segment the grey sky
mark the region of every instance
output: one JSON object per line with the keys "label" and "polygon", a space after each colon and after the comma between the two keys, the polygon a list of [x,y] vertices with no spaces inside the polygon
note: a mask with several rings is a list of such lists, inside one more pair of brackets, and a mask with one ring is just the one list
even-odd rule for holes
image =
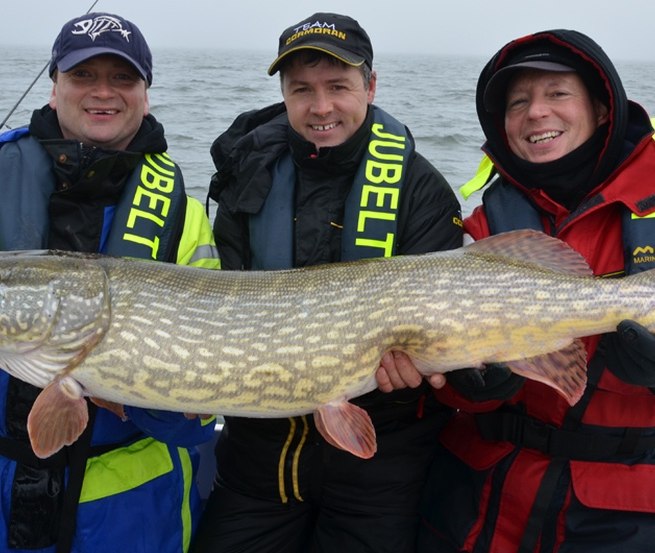
{"label": "grey sky", "polygon": [[[651,33],[655,20],[655,3],[650,0],[551,0],[547,2],[530,0],[369,0],[272,0],[100,0],[93,10],[116,13],[133,21],[141,28],[153,49],[161,47],[208,47],[226,49],[276,50],[278,36],[284,28],[317,11],[330,11],[348,14],[356,18],[371,35],[375,52],[449,54],[456,53],[488,57],[509,40],[531,32],[554,28],[573,28],[586,33],[596,40],[613,60],[655,60],[655,48]],[[88,11],[94,0],[3,0],[1,44],[43,45],[49,47],[64,21]]]}

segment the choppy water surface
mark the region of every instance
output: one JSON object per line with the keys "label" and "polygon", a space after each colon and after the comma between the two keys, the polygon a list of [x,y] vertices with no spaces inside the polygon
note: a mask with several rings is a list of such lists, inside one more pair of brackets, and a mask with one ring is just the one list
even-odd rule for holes
{"label": "choppy water surface", "polygon": [[[154,54],[154,82],[150,92],[151,111],[166,127],[170,155],[182,166],[189,193],[204,202],[210,177],[214,170],[209,153],[210,144],[240,112],[264,106],[281,100],[278,76],[270,77],[265,73],[272,59],[271,53],[261,52],[202,50],[155,50]],[[380,54],[376,56],[378,84],[375,102],[408,126],[416,139],[418,150],[437,167],[455,189],[471,177],[479,163],[482,138],[476,115],[474,92],[478,76],[486,59]],[[4,119],[44,66],[49,56],[48,48],[22,47],[4,47],[0,63],[0,120]],[[640,103],[651,113],[655,113],[655,63],[618,62],[617,66],[630,97]],[[8,121],[10,128],[27,123],[32,110],[47,103],[52,83],[44,73]],[[463,205],[466,214],[476,201],[475,197]]]}

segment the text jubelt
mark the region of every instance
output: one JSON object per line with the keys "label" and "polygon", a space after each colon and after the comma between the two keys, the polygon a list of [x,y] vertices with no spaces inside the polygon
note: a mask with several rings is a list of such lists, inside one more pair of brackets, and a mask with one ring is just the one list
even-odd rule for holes
{"label": "text jubelt", "polygon": [[[27,412],[38,390],[28,384],[11,377],[6,391],[9,397],[4,415],[8,436],[0,441],[0,453],[17,461],[13,481],[9,540],[13,548],[30,549],[48,547],[58,541],[70,541],[75,527],[75,507],[78,501],[87,458],[95,453],[89,446],[92,426],[86,432],[87,441],[81,440],[44,462],[36,458],[26,440],[26,425]],[[109,228],[105,251],[109,254],[167,261],[175,260],[186,207],[186,197],[181,172],[166,153],[145,156],[129,176]],[[48,203],[56,185],[50,157],[36,139],[27,135],[26,128],[0,138],[0,147],[15,149],[11,153],[16,162],[7,164],[3,189],[3,200],[0,204],[0,250],[41,249],[48,247]],[[67,484],[64,488],[64,469],[69,468]],[[38,506],[39,518],[35,514],[34,505]]]}
{"label": "text jubelt", "polygon": [[[104,252],[109,254],[164,261],[174,261],[183,224],[186,205],[186,197],[181,171],[166,153],[146,154],[129,177],[119,202],[115,209]],[[37,249],[47,249],[49,223],[48,216],[48,201],[55,188],[55,179],[50,158],[35,138],[26,136],[18,141],[5,143],[2,148],[15,148],[20,161],[9,167],[9,174],[3,175],[3,200],[0,204],[0,250]]]}
{"label": "text jubelt", "polygon": [[[390,257],[395,251],[399,200],[413,146],[406,127],[381,109],[373,106],[373,121],[367,150],[360,164],[345,205],[341,252],[341,257],[343,261],[375,257]],[[278,160],[274,169],[271,189],[260,212],[249,217],[250,243],[253,269],[281,269],[293,266],[293,234],[295,170],[291,154],[287,153]]]}

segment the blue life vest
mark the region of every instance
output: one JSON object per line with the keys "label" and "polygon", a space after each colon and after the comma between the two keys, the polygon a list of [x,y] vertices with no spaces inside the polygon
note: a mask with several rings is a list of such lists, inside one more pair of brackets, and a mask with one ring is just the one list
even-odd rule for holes
{"label": "blue life vest", "polygon": [[[0,541],[21,549],[54,551],[54,541],[63,527],[74,533],[75,523],[61,475],[67,466],[67,491],[75,479],[81,487],[73,498],[73,513],[78,503],[82,506],[77,514],[76,546],[99,552],[108,536],[97,536],[93,529],[105,516],[111,498],[133,490],[141,499],[137,505],[133,500],[123,500],[112,512],[122,511],[114,526],[120,532],[108,547],[114,550],[182,551],[190,543],[193,501],[189,498],[196,459],[191,457],[187,449],[168,446],[144,435],[132,423],[123,423],[111,413],[98,413],[96,424],[90,425],[86,446],[78,449],[74,445],[44,461],[36,459],[28,445],[21,441],[6,437],[14,423],[8,403],[17,401],[7,397],[8,389],[24,398],[30,397],[29,385],[0,372],[0,458],[6,478],[0,487],[0,498],[12,500],[7,505],[6,527],[0,527]],[[103,253],[174,262],[183,226],[187,199],[180,170],[166,153],[144,156],[128,178],[118,205],[105,210]],[[4,160],[0,209],[0,250],[47,249],[49,223],[48,206],[56,185],[51,158],[37,140],[29,135],[27,127],[0,134],[0,154]],[[138,530],[141,512],[163,512],[161,508],[173,513],[179,527],[168,527],[154,536],[152,544],[134,544],[130,536]],[[92,432],[102,442],[109,438],[122,445],[88,446]],[[169,489],[178,482],[184,482],[183,489]],[[161,533],[161,543],[154,543]]]}
{"label": "blue life vest", "polygon": [[[534,204],[517,188],[507,183],[502,179],[497,179],[485,192],[483,198],[485,213],[491,234],[526,228],[544,231],[541,216]],[[634,214],[628,209],[624,207],[622,215],[622,238],[624,253],[625,274],[627,275],[655,268],[655,248],[651,245],[655,236],[655,216],[640,217]]]}
{"label": "blue life vest", "polygon": [[[118,205],[106,211],[105,216],[111,219],[104,226],[104,235],[101,239],[102,252],[113,255],[164,261],[174,261],[182,228],[186,206],[186,198],[181,171],[166,153],[156,154],[146,154],[129,177]],[[3,201],[0,205],[0,250],[47,249],[49,223],[48,210],[49,199],[56,185],[51,158],[35,138],[27,135],[25,128],[0,135],[0,146],[4,149],[13,148],[20,162],[11,164],[3,175],[3,182],[12,186],[3,185]]]}

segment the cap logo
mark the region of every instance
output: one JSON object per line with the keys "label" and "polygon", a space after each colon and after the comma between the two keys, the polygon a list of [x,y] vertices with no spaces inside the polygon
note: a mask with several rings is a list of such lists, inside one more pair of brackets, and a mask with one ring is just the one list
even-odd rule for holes
{"label": "cap logo", "polygon": [[114,17],[104,15],[102,16],[98,16],[92,19],[83,20],[75,23],[75,28],[71,33],[77,35],[87,34],[94,42],[97,37],[106,32],[119,32],[128,43],[131,31],[123,28],[121,20]]}
{"label": "cap logo", "polygon": [[345,32],[337,30],[335,24],[329,24],[329,23],[317,21],[313,23],[306,23],[295,28],[293,34],[285,41],[287,46],[299,38],[311,34],[324,34],[336,37],[344,41],[348,38]]}
{"label": "cap logo", "polygon": [[549,58],[550,56],[548,52],[544,52],[540,53],[535,53],[527,55],[525,55],[523,61],[529,61],[533,59],[537,59],[547,57]]}

